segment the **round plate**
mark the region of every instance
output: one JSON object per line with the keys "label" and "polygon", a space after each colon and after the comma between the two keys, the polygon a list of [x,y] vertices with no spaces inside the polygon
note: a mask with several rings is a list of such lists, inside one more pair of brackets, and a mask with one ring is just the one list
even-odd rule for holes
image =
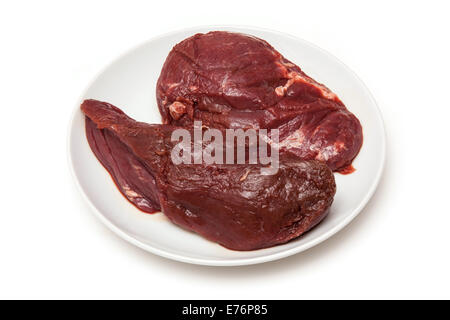
{"label": "round plate", "polygon": [[[385,136],[382,118],[373,98],[361,80],[346,66],[327,52],[305,41],[288,35],[266,30],[244,27],[201,27],[193,29],[178,31],[155,38],[135,48],[123,55],[107,67],[90,85],[77,103],[70,126],[69,141],[69,160],[73,175],[82,194],[97,216],[112,230],[126,240],[148,251],[170,259],[197,264],[223,266],[254,264],[283,258],[305,250],[325,240],[343,228],[360,212],[373,194],[379,181],[383,169],[385,154]],[[349,175],[335,174],[337,187],[337,191],[329,216],[312,230],[297,239],[281,245],[265,249],[243,252],[229,250],[198,235],[184,230],[171,223],[162,213],[146,214],[138,210],[123,197],[106,171],[91,151],[86,138],[84,128],[84,117],[81,112],[79,106],[84,99],[92,98],[109,102],[121,108],[132,118],[149,123],[161,123],[155,96],[156,82],[166,57],[173,46],[182,40],[199,32],[207,32],[214,30],[225,30],[250,34],[264,39],[291,61],[297,64],[311,77],[329,87],[359,119],[363,127],[364,142],[361,150],[353,164],[357,171]]]}

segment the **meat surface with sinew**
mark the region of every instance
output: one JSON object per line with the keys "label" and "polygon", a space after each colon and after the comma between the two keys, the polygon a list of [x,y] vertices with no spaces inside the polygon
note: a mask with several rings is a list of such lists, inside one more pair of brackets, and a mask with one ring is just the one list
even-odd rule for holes
{"label": "meat surface with sinew", "polygon": [[297,237],[312,228],[325,217],[332,203],[335,192],[335,183],[333,173],[324,163],[314,160],[292,160],[293,156],[281,156],[278,173],[271,175],[260,174],[261,165],[238,164],[234,165],[181,164],[176,166],[171,160],[171,151],[176,143],[171,140],[171,133],[178,128],[170,125],[153,125],[135,121],[113,105],[95,100],[87,100],[80,106],[86,117],[86,134],[92,150],[99,160],[109,172],[122,193],[137,207],[147,212],[162,211],[175,224],[199,234],[228,248],[238,250],[249,250],[267,247],[286,242]]}
{"label": "meat surface with sinew", "polygon": [[309,77],[296,65],[285,58],[265,41],[252,36],[236,33],[216,31],[205,34],[197,34],[177,44],[168,55],[159,78],[156,91],[158,106],[164,123],[187,127],[192,126],[194,120],[201,120],[204,126],[219,128],[244,128],[279,129],[280,137],[279,147],[281,151],[287,151],[303,159],[315,159],[326,162],[333,171],[345,170],[359,152],[362,144],[362,128],[358,120],[345,106],[337,96],[326,87]]}

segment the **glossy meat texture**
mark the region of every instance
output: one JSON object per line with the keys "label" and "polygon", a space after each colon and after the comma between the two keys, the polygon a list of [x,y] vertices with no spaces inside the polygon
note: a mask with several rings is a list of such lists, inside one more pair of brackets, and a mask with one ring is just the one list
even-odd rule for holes
{"label": "glossy meat texture", "polygon": [[152,125],[136,121],[130,118],[117,108],[107,103],[94,100],[86,100],[81,107],[86,116],[86,132],[89,143],[96,156],[109,172],[124,195],[136,206],[144,211],[151,212],[161,209],[170,220],[181,227],[195,232],[230,249],[239,250],[250,250],[267,247],[286,242],[299,236],[313,227],[325,217],[332,203],[335,192],[334,176],[329,168],[319,161],[294,159],[287,157],[280,158],[280,167],[275,175],[264,175],[260,173],[261,165],[243,164],[239,165],[173,164],[170,157],[170,153],[176,142],[171,142],[171,133],[177,128],[170,125]]}
{"label": "glossy meat texture", "polygon": [[326,162],[333,171],[347,168],[358,153],[362,144],[362,128],[358,120],[344,105],[337,96],[326,87],[309,77],[296,65],[285,58],[265,41],[252,36],[242,34],[216,31],[205,34],[197,34],[177,44],[168,55],[159,78],[156,92],[158,105],[164,123],[187,127],[192,126],[193,120],[201,120],[205,126],[219,128],[280,128],[280,150],[290,152],[303,159],[315,159]]}

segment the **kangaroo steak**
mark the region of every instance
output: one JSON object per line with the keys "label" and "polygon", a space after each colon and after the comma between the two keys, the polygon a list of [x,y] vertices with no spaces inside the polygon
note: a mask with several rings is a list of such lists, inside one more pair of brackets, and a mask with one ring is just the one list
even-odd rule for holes
{"label": "kangaroo steak", "polygon": [[362,144],[362,128],[357,118],[349,111],[338,97],[325,86],[317,82],[308,76],[296,65],[285,58],[265,41],[252,36],[236,33],[215,31],[205,34],[197,34],[177,44],[169,54],[162,69],[157,85],[156,93],[158,106],[164,123],[187,127],[192,126],[193,120],[201,120],[204,126],[219,128],[258,128],[267,129],[278,128],[280,132],[280,150],[290,152],[300,158],[324,161],[334,171],[345,170],[359,152]]}
{"label": "kangaroo steak", "polygon": [[199,234],[228,248],[238,250],[251,250],[281,244],[297,237],[312,228],[325,217],[332,203],[335,192],[335,181],[331,171],[324,163],[314,160],[301,160],[286,156],[280,158],[279,170],[274,175],[264,175],[260,173],[261,165],[239,164],[231,165],[183,164],[175,165],[171,160],[170,153],[175,144],[171,139],[171,134],[177,127],[170,125],[157,125],[138,122],[130,118],[119,109],[107,103],[94,100],[87,100],[80,106],[86,117],[86,134],[91,148],[98,159],[109,172],[117,185],[126,198],[137,207],[147,212],[162,211],[175,224]]}

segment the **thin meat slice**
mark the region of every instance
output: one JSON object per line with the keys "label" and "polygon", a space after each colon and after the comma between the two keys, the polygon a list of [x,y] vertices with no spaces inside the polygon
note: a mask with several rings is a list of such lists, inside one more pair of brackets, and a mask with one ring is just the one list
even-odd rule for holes
{"label": "thin meat slice", "polygon": [[197,34],[177,44],[170,52],[161,71],[156,90],[157,100],[163,123],[186,127],[191,127],[194,120],[201,120],[204,126],[219,128],[231,128],[280,129],[280,150],[289,152],[302,159],[315,159],[325,162],[334,171],[346,168],[359,152],[362,144],[362,128],[357,118],[349,111],[338,97],[324,85],[317,82],[308,76],[296,65],[285,58],[269,44],[265,41],[252,36],[236,33],[217,31],[204,34]]}
{"label": "thin meat slice", "polygon": [[238,165],[174,164],[171,160],[170,154],[175,144],[171,139],[171,133],[178,128],[170,125],[153,125],[135,121],[110,104],[94,100],[87,100],[80,106],[86,117],[86,131],[89,144],[99,160],[109,172],[123,194],[137,207],[147,212],[152,212],[160,208],[170,220],[181,227],[195,232],[230,249],[241,250],[252,250],[284,243],[299,236],[319,223],[327,214],[332,203],[335,192],[335,181],[331,171],[324,163],[313,160],[300,160],[285,156],[281,157],[278,173],[271,175],[263,175],[260,170],[262,166],[245,164]]}

